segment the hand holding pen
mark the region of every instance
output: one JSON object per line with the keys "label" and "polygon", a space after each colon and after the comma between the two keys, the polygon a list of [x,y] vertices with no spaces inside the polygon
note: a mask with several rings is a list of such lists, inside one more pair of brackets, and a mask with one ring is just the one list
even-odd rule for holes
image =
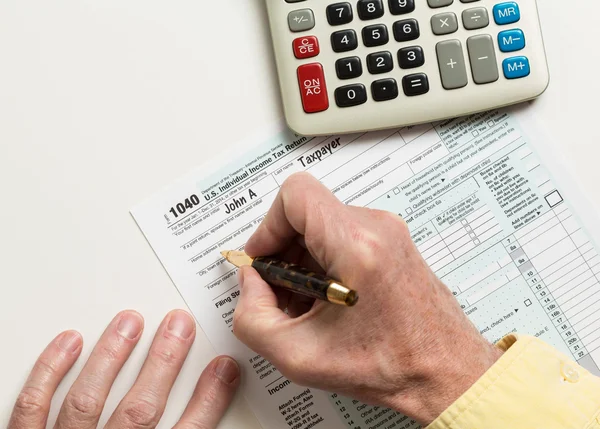
{"label": "hand holding pen", "polygon": [[274,364],[284,376],[299,384],[339,393],[373,404],[378,404],[401,411],[425,424],[429,423],[474,383],[501,356],[501,351],[486,341],[466,317],[450,291],[432,272],[415,247],[405,221],[392,213],[344,205],[309,174],[295,174],[285,181],[267,216],[245,246],[245,252],[253,258],[263,255],[280,255],[281,259],[335,279],[361,296],[359,304],[351,308],[300,295],[278,287],[272,288],[250,264],[243,264],[238,273],[241,293],[234,315],[234,334],[248,346]]}

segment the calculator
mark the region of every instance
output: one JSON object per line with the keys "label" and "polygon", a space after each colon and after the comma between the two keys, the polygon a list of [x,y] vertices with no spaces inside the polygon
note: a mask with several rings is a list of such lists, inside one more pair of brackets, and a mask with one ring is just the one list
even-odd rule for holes
{"label": "calculator", "polygon": [[348,1],[304,0],[266,0],[282,99],[287,123],[294,132],[307,136],[351,133],[405,126],[457,117],[533,99],[544,92],[550,81],[536,0],[505,1],[493,0],[356,0]]}

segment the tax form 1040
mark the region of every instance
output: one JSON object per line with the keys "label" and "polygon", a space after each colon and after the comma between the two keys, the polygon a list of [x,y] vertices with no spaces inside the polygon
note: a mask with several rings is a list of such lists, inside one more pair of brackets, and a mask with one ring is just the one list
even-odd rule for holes
{"label": "tax form 1040", "polygon": [[240,343],[231,332],[238,292],[236,269],[224,262],[219,250],[241,248],[266,214],[283,181],[294,172],[307,171],[316,177],[344,203],[392,211],[406,219],[413,239],[429,265],[453,293],[467,315],[491,342],[513,331],[539,336],[600,376],[600,256],[564,196],[532,148],[511,111],[494,111],[438,123],[362,134],[308,138],[284,131],[254,146],[252,150],[207,176],[199,169],[136,207],[131,213],[217,352],[235,356],[243,369],[243,392],[264,429],[414,428],[417,424],[399,413],[329,393],[297,386],[284,378],[275,367]]}

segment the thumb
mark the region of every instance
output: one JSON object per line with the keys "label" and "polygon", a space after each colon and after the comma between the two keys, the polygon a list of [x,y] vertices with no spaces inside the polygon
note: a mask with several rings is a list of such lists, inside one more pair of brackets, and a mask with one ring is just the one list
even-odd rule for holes
{"label": "thumb", "polygon": [[238,271],[238,281],[241,292],[234,314],[233,330],[236,337],[256,352],[260,353],[269,345],[265,343],[274,337],[274,330],[278,329],[284,321],[291,320],[278,306],[278,300],[272,288],[263,280],[255,269],[249,266],[242,266]]}

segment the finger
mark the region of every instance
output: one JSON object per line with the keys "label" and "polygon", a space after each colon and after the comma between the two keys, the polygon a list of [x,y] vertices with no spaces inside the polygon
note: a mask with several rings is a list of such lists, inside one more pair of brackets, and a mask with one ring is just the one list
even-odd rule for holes
{"label": "finger", "polygon": [[215,429],[229,406],[239,385],[240,379],[240,370],[238,364],[232,359],[228,357],[222,356],[213,360],[206,368],[201,375],[192,397],[181,418],[174,429],[200,428],[207,429]]}
{"label": "finger", "polygon": [[41,429],[45,428],[53,395],[60,382],[78,358],[82,349],[82,338],[80,334],[74,331],[67,331],[58,335],[46,348],[38,358],[16,402],[7,429]]}
{"label": "finger", "polygon": [[241,266],[238,272],[238,281],[241,293],[234,313],[233,330],[234,334],[249,347],[254,349],[264,342],[264,338],[270,337],[270,332],[290,318],[278,305],[278,298],[274,291],[260,276],[255,269],[249,266]]}
{"label": "finger", "polygon": [[106,429],[134,429],[141,428],[146,429],[156,427],[162,415],[170,392],[194,340],[196,327],[193,319],[184,311],[177,310],[168,314],[157,331],[146,360],[134,385],[121,402],[107,424]]}
{"label": "finger", "polygon": [[136,311],[124,311],[116,316],[110,323],[94,348],[84,368],[69,391],[61,408],[55,427],[59,429],[79,429],[96,428],[106,400],[113,383],[122,367],[127,360],[141,336],[144,324],[143,319]]}
{"label": "finger", "polygon": [[283,251],[295,240],[298,234],[304,235],[307,248],[323,268],[327,269],[326,247],[322,244],[327,243],[330,247],[340,240],[332,240],[331,235],[335,233],[335,225],[342,211],[346,208],[330,191],[311,175],[307,173],[298,173],[291,176],[284,182],[267,215],[245,246],[245,251],[252,256],[259,255],[270,255]]}

